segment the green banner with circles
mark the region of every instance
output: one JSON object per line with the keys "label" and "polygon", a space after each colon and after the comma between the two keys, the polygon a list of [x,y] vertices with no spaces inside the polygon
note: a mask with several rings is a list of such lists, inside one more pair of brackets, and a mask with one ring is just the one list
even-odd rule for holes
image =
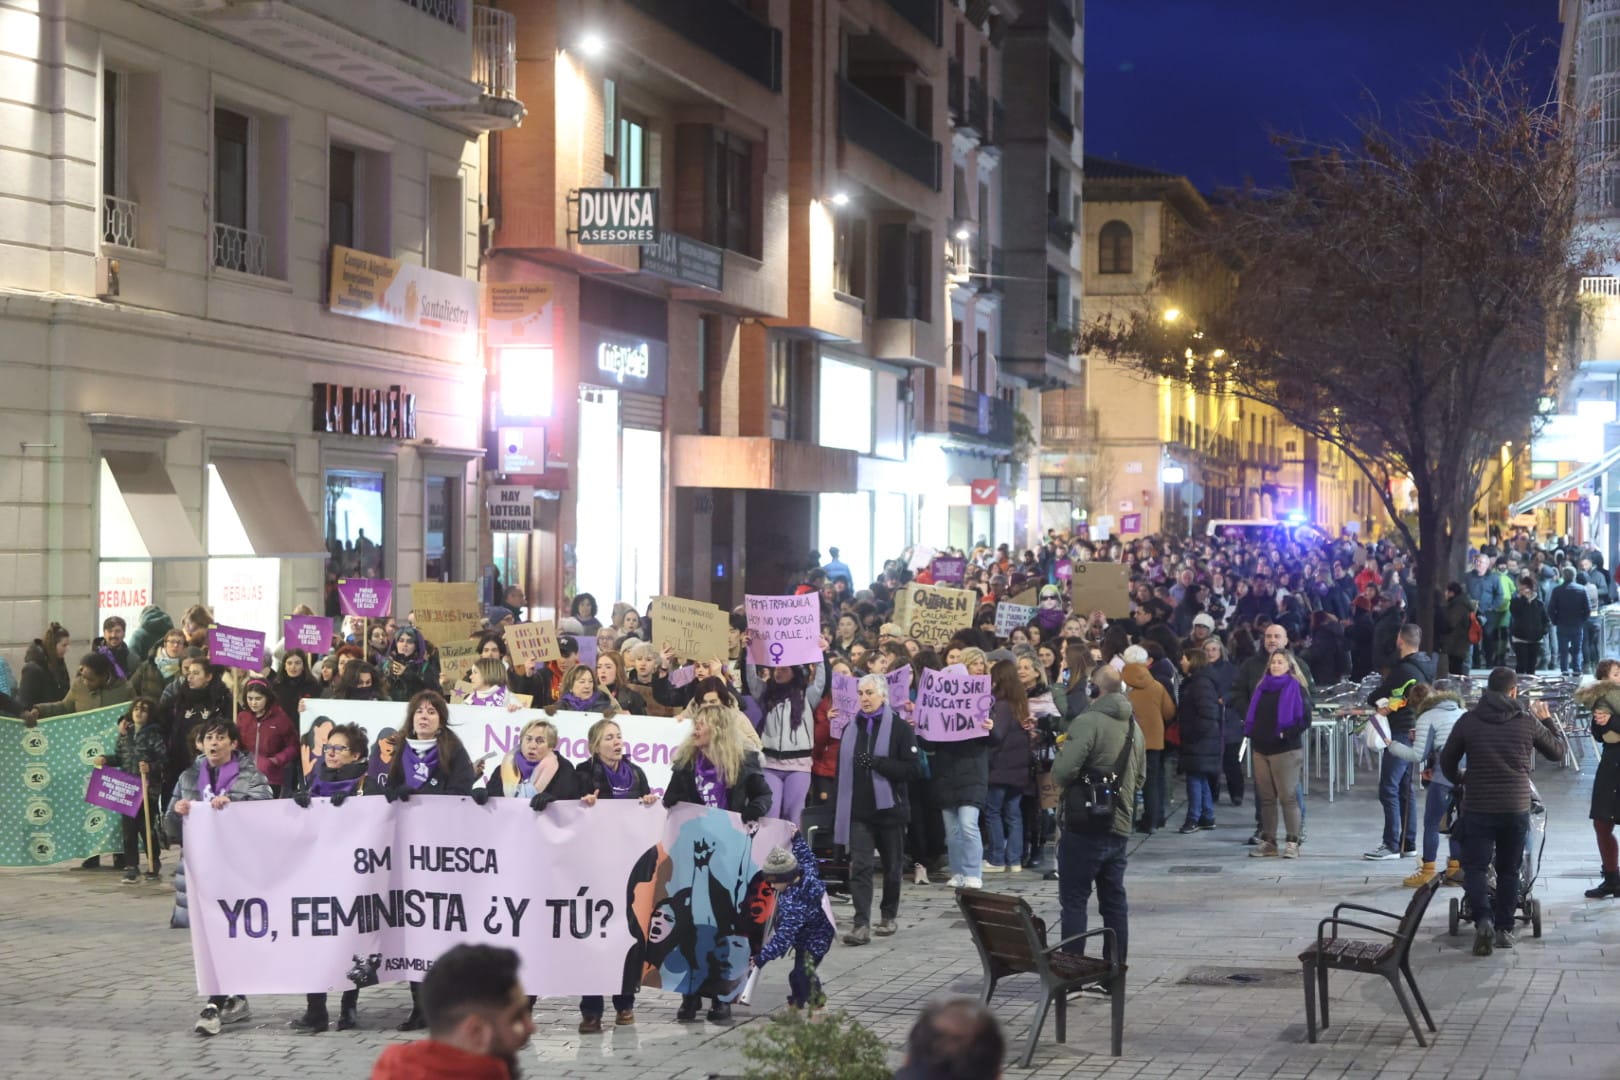
{"label": "green banner with circles", "polygon": [[127,704],[42,720],[32,729],[20,721],[0,718],[0,867],[48,865],[119,850],[122,844],[118,814],[84,802],[94,758],[115,753],[118,720],[129,708]]}

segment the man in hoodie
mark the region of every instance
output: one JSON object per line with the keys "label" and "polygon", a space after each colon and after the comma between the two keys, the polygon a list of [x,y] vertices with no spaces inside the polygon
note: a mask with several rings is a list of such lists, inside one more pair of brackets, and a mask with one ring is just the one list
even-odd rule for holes
{"label": "man in hoodie", "polygon": [[517,976],[519,957],[513,950],[490,946],[462,944],[452,948],[437,959],[420,984],[420,998],[429,1033],[427,1039],[386,1048],[371,1072],[371,1080],[516,1080],[521,1075],[516,1055],[528,1042],[534,1030],[529,1001]]}
{"label": "man in hoodie", "polygon": [[[1401,627],[1396,638],[1397,659],[1367,701],[1388,724],[1390,740],[1411,746],[1416,720],[1413,710],[1405,707],[1405,695],[1414,685],[1434,683],[1437,668],[1436,657],[1420,651],[1422,632],[1417,624],[1408,623]],[[1375,861],[1396,859],[1416,853],[1416,803],[1413,792],[1413,764],[1385,748],[1380,757],[1379,797],[1384,811],[1383,841],[1379,847],[1365,853],[1364,859]]]}
{"label": "man in hoodie", "polygon": [[150,658],[155,647],[174,626],[171,616],[155,605],[148,605],[141,610],[136,626],[127,636],[128,652],[132,663],[138,667],[141,662]]}
{"label": "man in hoodie", "polygon": [[[1132,716],[1131,703],[1121,691],[1121,677],[1110,666],[1102,666],[1091,677],[1100,696],[1072,722],[1051,773],[1058,790],[1066,791],[1073,780],[1087,770],[1115,771],[1129,738],[1131,748],[1118,777],[1117,798],[1111,830],[1101,836],[1063,829],[1059,844],[1059,893],[1061,908],[1061,938],[1068,939],[1087,931],[1087,906],[1095,886],[1103,924],[1114,931],[1121,963],[1127,959],[1128,911],[1124,880],[1127,863],[1126,847],[1131,833],[1136,794],[1146,775],[1144,736]],[[1064,946],[1068,951],[1083,952],[1083,941]],[[1112,956],[1105,945],[1104,958]]]}
{"label": "man in hoodie", "polygon": [[[1465,886],[1476,923],[1475,956],[1489,956],[1494,948],[1512,948],[1519,883],[1532,800],[1531,769],[1533,752],[1560,763],[1567,752],[1566,741],[1545,703],[1536,701],[1528,712],[1519,699],[1517,676],[1511,668],[1494,668],[1478,704],[1456,722],[1438,758],[1446,778],[1454,784],[1465,784],[1466,808],[1463,820],[1462,858]],[[1493,906],[1486,875],[1494,857],[1497,884]]]}

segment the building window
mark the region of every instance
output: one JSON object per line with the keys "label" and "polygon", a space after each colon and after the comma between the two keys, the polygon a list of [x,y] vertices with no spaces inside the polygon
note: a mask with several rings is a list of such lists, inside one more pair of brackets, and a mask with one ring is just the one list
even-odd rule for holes
{"label": "building window", "polygon": [[837,213],[835,217],[834,289],[846,295],[864,300],[867,294],[866,271],[867,245],[867,225],[865,220],[846,213]]}
{"label": "building window", "polygon": [[1099,274],[1132,274],[1133,252],[1133,237],[1130,227],[1122,221],[1114,220],[1104,225],[1099,234]]}
{"label": "building window", "polygon": [[759,246],[755,239],[754,214],[753,143],[725,130],[717,130],[715,147],[716,165],[715,217],[717,225],[713,241],[726,248],[754,257],[759,256]]}
{"label": "building window", "polygon": [[332,145],[329,155],[329,186],[328,190],[329,212],[329,243],[355,249],[357,230],[357,157],[354,151],[342,146]]}
{"label": "building window", "polygon": [[228,105],[215,105],[213,121],[214,155],[213,188],[213,264],[220,268],[253,275],[280,277],[284,275],[283,235],[286,200],[286,124],[284,118],[256,113]]}
{"label": "building window", "polygon": [[621,112],[618,117],[613,174],[615,184],[620,187],[642,187],[651,186],[649,152],[650,136],[648,120],[631,112]]}
{"label": "building window", "polygon": [[775,439],[788,439],[792,437],[790,408],[791,384],[790,346],[786,340],[772,339],[769,343],[769,397],[771,437]]}
{"label": "building window", "polygon": [[328,469],[325,474],[324,507],[324,533],[327,550],[326,578],[381,578],[387,576],[386,558],[385,475],[379,471]]}
{"label": "building window", "polygon": [[466,225],[462,181],[459,175],[432,176],[430,181],[429,198],[429,265],[433,270],[457,276],[466,275]]}
{"label": "building window", "polygon": [[162,143],[161,119],[162,105],[158,76],[109,66],[103,69],[101,153],[101,186],[102,242],[109,245],[156,250],[159,246],[161,217],[157,200],[162,187],[158,173],[158,149]]}
{"label": "building window", "polygon": [[852,450],[862,454],[870,454],[873,448],[874,406],[873,373],[870,369],[823,356],[821,363],[819,403],[819,442],[821,446]]}
{"label": "building window", "polygon": [[424,580],[445,582],[456,580],[458,560],[457,539],[460,510],[459,487],[458,478],[445,475],[428,475],[424,482],[424,509],[425,525],[424,548]]}
{"label": "building window", "polygon": [[329,243],[385,256],[391,254],[388,223],[390,177],[389,156],[383,153],[332,143],[329,147],[328,225]]}

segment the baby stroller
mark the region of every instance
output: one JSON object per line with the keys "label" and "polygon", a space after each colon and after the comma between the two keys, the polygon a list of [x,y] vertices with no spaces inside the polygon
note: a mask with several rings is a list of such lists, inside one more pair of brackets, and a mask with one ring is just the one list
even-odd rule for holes
{"label": "baby stroller", "polygon": [[[1532,804],[1525,844],[1526,848],[1521,865],[1515,921],[1530,924],[1534,938],[1542,937],[1542,911],[1539,899],[1532,896],[1546,839],[1546,807],[1532,789]],[[1459,935],[1461,923],[1474,924],[1476,915],[1465,893],[1462,897],[1452,897],[1449,906],[1449,931],[1452,936]],[[1488,887],[1494,904],[1495,889],[1502,886],[1495,879],[1495,872],[1493,867],[1489,870]]]}

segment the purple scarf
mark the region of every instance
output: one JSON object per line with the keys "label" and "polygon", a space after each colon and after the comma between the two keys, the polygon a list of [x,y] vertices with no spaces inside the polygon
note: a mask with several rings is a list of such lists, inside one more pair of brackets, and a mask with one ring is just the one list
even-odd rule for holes
{"label": "purple scarf", "polygon": [[[856,732],[846,727],[840,744],[834,838],[835,844],[847,845],[849,841],[849,828],[856,769],[855,760]],[[887,757],[891,744],[892,711],[886,704],[879,715],[860,713],[850,727],[864,720],[869,731],[873,721],[877,721],[876,734],[869,741],[869,752],[872,757]],[[892,808],[894,804],[893,790],[890,782],[873,769],[871,775],[876,806],[879,811]]]}
{"label": "purple scarf", "polygon": [[627,755],[621,758],[617,767],[611,767],[598,759],[604,774],[608,780],[611,792],[611,797],[617,799],[634,797],[635,775],[633,766]]}
{"label": "purple scarf", "polygon": [[529,761],[521,751],[512,755],[513,764],[521,783],[528,781],[538,763]]}
{"label": "purple scarf", "polygon": [[204,758],[201,763],[203,772],[199,779],[203,795],[210,798],[228,794],[240,772],[240,765],[234,756],[217,769]]}
{"label": "purple scarf", "polygon": [[723,810],[728,809],[728,800],[726,788],[717,766],[708,759],[700,752],[695,752],[693,765],[695,785],[704,805]]}
{"label": "purple scarf", "polygon": [[402,762],[405,785],[410,790],[417,790],[426,784],[432,772],[439,762],[439,751],[437,742],[423,754],[418,754],[407,739],[403,747]]}
{"label": "purple scarf", "polygon": [[588,699],[582,699],[570,692],[563,694],[559,701],[559,705],[571,711],[602,711],[609,707],[611,703],[605,695],[598,691]]}
{"label": "purple scarf", "polygon": [[1306,721],[1307,712],[1299,682],[1291,675],[1272,675],[1268,673],[1259,683],[1250,701],[1243,728],[1245,735],[1252,737],[1256,720],[1256,707],[1263,693],[1272,692],[1277,693],[1276,734],[1279,739],[1293,728],[1303,726]]}
{"label": "purple scarf", "polygon": [[328,797],[341,793],[347,795],[355,794],[368,769],[369,762],[362,760],[336,770],[328,770],[323,760],[318,760],[309,778],[308,794],[318,797]]}

